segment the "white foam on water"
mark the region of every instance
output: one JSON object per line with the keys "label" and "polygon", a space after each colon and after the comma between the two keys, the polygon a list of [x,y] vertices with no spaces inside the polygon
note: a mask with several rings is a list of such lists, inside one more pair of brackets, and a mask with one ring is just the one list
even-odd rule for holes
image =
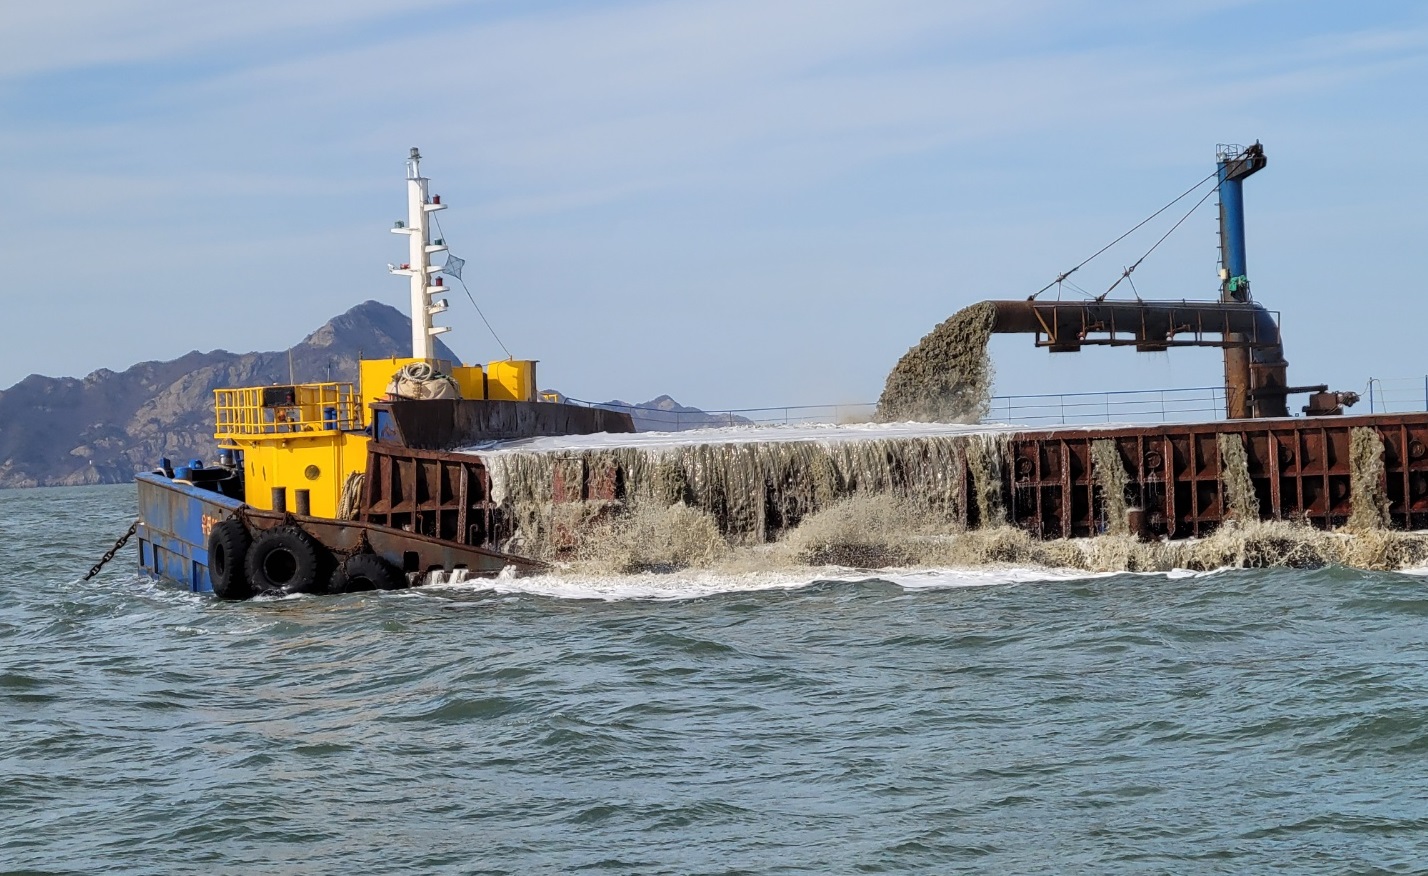
{"label": "white foam on water", "polygon": [[[436,571],[424,586],[404,593],[436,595],[445,592],[491,592],[504,595],[534,595],[560,599],[612,601],[636,600],[677,601],[732,594],[779,590],[791,591],[826,583],[886,582],[910,591],[1047,584],[1125,577],[1186,581],[1218,576],[1234,567],[1201,571],[1181,568],[1164,571],[1091,571],[1073,568],[992,565],[979,567],[910,567],[871,569],[838,566],[806,567],[745,571],[687,569],[670,572],[609,573],[593,574],[566,569],[538,575],[516,574],[511,566],[494,578],[467,578],[463,569],[450,576]],[[1428,566],[1404,572],[1428,576]]]}
{"label": "white foam on water", "polygon": [[1162,575],[1170,580],[1180,580],[1207,577],[1221,574],[1234,568],[1226,566],[1210,570],[1203,571],[1181,568],[1175,568],[1165,572],[1151,572],[1143,574]]}
{"label": "white foam on water", "polygon": [[252,596],[248,601],[262,603],[282,603],[318,599],[317,595],[305,593],[284,593],[276,591],[269,591]]}
{"label": "white foam on water", "polygon": [[843,567],[823,567],[789,570],[730,573],[726,571],[690,570],[668,573],[652,572],[618,575],[595,575],[565,572],[523,576],[505,575],[484,579],[433,580],[422,591],[489,591],[499,594],[535,595],[561,599],[614,601],[635,600],[676,601],[732,594],[779,590],[797,590],[824,583],[888,582],[910,591],[1048,583],[1109,577],[1118,573],[1094,573],[1077,570],[1026,567],[859,569]]}
{"label": "white foam on water", "polygon": [[616,576],[552,575],[534,576],[493,582],[496,593],[537,595],[565,599],[593,599],[609,601],[640,600],[687,600],[719,595],[777,590],[797,590],[808,586],[814,582],[808,575],[779,572],[750,573],[733,576],[708,572],[691,572],[677,574],[643,573]]}
{"label": "white foam on water", "polygon": [[[517,576],[504,573],[494,578],[467,579],[459,575],[452,580],[435,580],[422,589],[428,591],[457,590],[533,595],[576,600],[673,600],[692,599],[719,594],[784,589],[798,589],[831,578],[804,569],[797,573],[776,571],[735,574],[688,570],[675,573],[648,572],[629,574],[596,575],[573,573],[557,573]],[[864,580],[875,577],[874,573],[867,573],[847,580]]]}
{"label": "white foam on water", "polygon": [[873,577],[896,584],[908,590],[917,590],[1008,585],[1054,583],[1110,577],[1123,573],[1101,572],[1089,572],[1084,570],[1030,567],[1016,567],[1000,568],[994,567],[982,569],[935,568],[911,570],[891,570],[871,573]]}

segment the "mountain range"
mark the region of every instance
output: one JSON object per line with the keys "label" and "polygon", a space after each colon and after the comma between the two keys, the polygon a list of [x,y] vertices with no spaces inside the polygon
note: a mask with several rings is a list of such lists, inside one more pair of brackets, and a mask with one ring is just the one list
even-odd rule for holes
{"label": "mountain range", "polygon": [[[128,482],[137,471],[153,469],[162,456],[177,460],[213,458],[213,391],[218,388],[269,385],[278,383],[356,380],[358,359],[408,355],[410,347],[410,320],[401,310],[369,300],[332,319],[288,351],[233,353],[223,350],[189,353],[174,360],[142,362],[120,372],[102,369],[80,378],[31,375],[0,393],[0,488],[11,488]],[[637,426],[677,414],[686,429],[704,414],[663,396],[645,405],[610,404],[636,413]],[[452,361],[460,358],[437,339],[436,355]]]}

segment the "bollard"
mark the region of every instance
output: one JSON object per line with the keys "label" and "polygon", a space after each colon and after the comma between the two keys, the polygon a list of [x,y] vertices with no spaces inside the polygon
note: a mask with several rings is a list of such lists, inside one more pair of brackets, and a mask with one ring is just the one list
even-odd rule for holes
{"label": "bollard", "polygon": [[272,498],[272,510],[281,513],[287,512],[286,487],[273,487],[271,492]]}
{"label": "bollard", "polygon": [[310,497],[310,491],[307,489],[296,489],[295,494],[296,515],[305,516],[311,516]]}

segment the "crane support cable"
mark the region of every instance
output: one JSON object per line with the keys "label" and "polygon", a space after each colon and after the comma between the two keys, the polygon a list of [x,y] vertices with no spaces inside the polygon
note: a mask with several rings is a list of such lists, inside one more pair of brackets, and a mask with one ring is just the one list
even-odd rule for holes
{"label": "crane support cable", "polygon": [[514,357],[494,329],[475,300],[463,278],[458,279],[476,311],[500,347],[506,354],[507,359],[513,359]]}
{"label": "crane support cable", "polygon": [[1124,280],[1128,279],[1131,275],[1149,255],[1189,218],[1202,205],[1215,193],[1216,189],[1211,189],[1137,260],[1123,271],[1122,275],[1104,293],[1096,297],[1096,301],[1102,301]]}
{"label": "crane support cable", "polygon": [[1215,178],[1220,171],[1216,170],[1133,227],[1100,249],[1071,269],[1062,273],[1054,280],[1030,296],[1028,300],[1033,300],[1051,288],[1063,282],[1081,268],[1122,241],[1166,211],[1175,204],[1184,199],[1210,180]]}
{"label": "crane support cable", "polygon": [[[464,291],[479,316],[497,343],[506,354],[507,359],[513,359],[513,356],[482,311],[464,280],[458,271],[454,276],[461,284]],[[445,237],[444,231],[441,227],[439,219],[435,214],[431,214],[439,233],[444,241]]]}

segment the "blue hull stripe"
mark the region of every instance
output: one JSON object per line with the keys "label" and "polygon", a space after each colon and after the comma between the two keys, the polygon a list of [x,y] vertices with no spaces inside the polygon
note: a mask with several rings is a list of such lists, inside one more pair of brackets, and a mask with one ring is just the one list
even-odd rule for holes
{"label": "blue hull stripe", "polygon": [[212,527],[245,506],[243,502],[206,490],[172,481],[160,475],[142,473],[136,476],[140,525],[136,533],[139,539],[139,566],[149,575],[178,583],[193,592],[212,592],[208,571],[207,539]]}

